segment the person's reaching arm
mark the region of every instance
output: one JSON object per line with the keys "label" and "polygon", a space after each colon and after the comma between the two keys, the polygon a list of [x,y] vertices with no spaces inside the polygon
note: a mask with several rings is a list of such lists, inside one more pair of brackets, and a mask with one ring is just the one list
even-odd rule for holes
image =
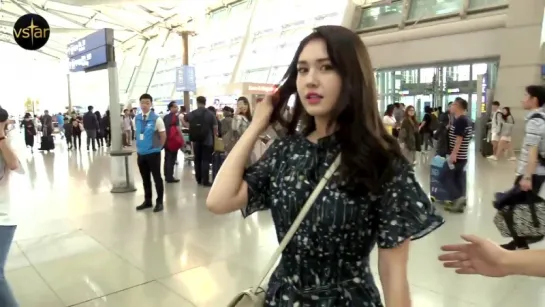
{"label": "person's reaching arm", "polygon": [[456,273],[461,274],[467,274],[480,275],[492,277],[501,277],[511,275],[520,275],[541,277],[545,277],[545,250],[527,250],[509,251],[504,249],[492,241],[472,235],[462,235],[462,238],[469,243],[461,244],[455,244],[442,246],[442,250],[449,253],[440,256],[439,260],[443,262],[444,267],[456,269]]}
{"label": "person's reaching arm", "polygon": [[6,130],[7,121],[5,122],[0,123],[0,153],[5,161],[6,164],[9,170],[17,170],[19,167],[19,161],[13,150],[11,148],[8,143],[5,132]]}

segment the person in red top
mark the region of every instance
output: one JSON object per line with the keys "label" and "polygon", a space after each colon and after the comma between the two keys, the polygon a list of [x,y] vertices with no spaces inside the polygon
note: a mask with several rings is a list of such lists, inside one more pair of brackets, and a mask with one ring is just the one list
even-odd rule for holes
{"label": "person in red top", "polygon": [[178,115],[178,106],[175,101],[171,101],[168,106],[169,113],[164,116],[164,121],[166,128],[167,140],[164,148],[165,152],[164,161],[164,171],[165,181],[168,183],[176,183],[181,180],[174,178],[174,170],[177,159],[178,152],[180,148],[176,149],[177,145],[173,147],[171,146],[173,141],[173,133],[177,133],[170,128],[175,127],[175,129],[181,138],[181,127],[180,121]]}

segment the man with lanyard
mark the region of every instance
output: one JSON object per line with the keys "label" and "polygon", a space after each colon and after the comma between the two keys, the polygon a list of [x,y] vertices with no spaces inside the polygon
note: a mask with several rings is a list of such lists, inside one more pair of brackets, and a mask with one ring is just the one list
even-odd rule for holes
{"label": "man with lanyard", "polygon": [[143,185],[145,193],[145,199],[143,203],[135,209],[139,211],[153,207],[151,176],[155,183],[157,197],[154,212],[159,212],[163,210],[163,206],[164,186],[161,174],[161,152],[166,140],[166,131],[165,124],[162,118],[155,114],[151,109],[153,98],[148,94],[143,94],[140,98],[140,105],[142,112],[135,117],[136,151],[138,156],[137,161],[139,170],[143,181]]}
{"label": "man with lanyard", "polygon": [[461,98],[456,99],[449,109],[454,118],[449,128],[449,150],[450,154],[447,158],[447,162],[445,163],[443,172],[445,181],[444,185],[449,195],[449,197],[453,202],[445,207],[445,210],[457,213],[463,213],[466,206],[466,168],[469,152],[469,145],[473,134],[472,123],[466,115],[468,105],[467,101]]}

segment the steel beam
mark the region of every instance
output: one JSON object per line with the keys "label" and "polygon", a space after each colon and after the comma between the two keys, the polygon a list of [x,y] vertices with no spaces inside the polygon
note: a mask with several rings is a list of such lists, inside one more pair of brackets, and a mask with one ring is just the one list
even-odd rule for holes
{"label": "steel beam", "polygon": [[252,31],[253,19],[259,4],[259,0],[252,0],[252,6],[250,12],[250,16],[247,25],[245,35],[241,44],[240,51],[232,71],[230,82],[231,84],[237,82],[242,74],[241,64],[246,52],[248,48],[248,43],[253,33]]}
{"label": "steel beam", "polygon": [[[48,56],[54,58],[58,60],[60,60],[60,58],[56,56],[46,52],[42,50],[35,51],[46,56]],[[18,46],[17,44],[9,40],[5,39],[4,40],[1,36],[0,38],[0,42],[6,43]]]}
{"label": "steel beam", "polygon": [[[31,14],[33,12],[31,12],[15,0],[13,0],[12,3],[13,4],[23,11],[27,14]],[[34,13],[36,13],[35,11]]]}
{"label": "steel beam", "polygon": [[[66,52],[46,45],[42,48],[46,48],[52,51],[57,52],[65,56]],[[8,37],[12,37],[13,34],[11,33],[5,32],[0,30],[0,34],[6,35]]]}
{"label": "steel beam", "polygon": [[[178,16],[178,13],[176,13],[159,21],[141,30],[141,33],[145,33],[144,34],[149,31],[155,29],[155,28],[163,23],[167,22],[172,19]],[[133,36],[122,42],[125,44],[130,41],[138,37],[139,35],[137,34]]]}
{"label": "steel beam", "polygon": [[[155,64],[147,87],[146,92],[149,92],[149,87],[150,89],[151,84],[156,72],[159,62],[160,59],[158,57]],[[170,29],[165,36],[165,38],[160,48],[164,48],[171,34],[171,33]],[[138,70],[138,73],[140,73],[140,70]]]}
{"label": "steel beam", "polygon": [[[151,39],[150,38],[150,37],[146,35],[139,30],[130,26],[125,24],[121,24],[122,27],[130,30],[136,33],[147,40]],[[115,18],[110,16],[106,13],[103,12],[99,10],[95,11],[95,12],[104,16],[110,19],[115,20]]]}
{"label": "steel beam", "polygon": [[130,81],[133,84],[129,84],[129,89],[127,92],[127,98],[130,99],[134,91],[135,85],[138,79],[138,76],[140,72],[144,59],[147,53],[149,40],[146,40],[143,44],[141,49],[138,55],[139,55],[140,59],[138,66],[135,67],[135,71],[133,76]]}

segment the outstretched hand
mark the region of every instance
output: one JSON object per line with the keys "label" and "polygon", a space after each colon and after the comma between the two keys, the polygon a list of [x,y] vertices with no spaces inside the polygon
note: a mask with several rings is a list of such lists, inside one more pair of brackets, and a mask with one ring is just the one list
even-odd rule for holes
{"label": "outstretched hand", "polygon": [[503,263],[509,251],[505,250],[493,242],[473,235],[461,235],[462,239],[469,243],[453,245],[444,245],[441,249],[449,253],[440,256],[439,260],[443,262],[444,267],[456,269],[456,273],[461,274],[475,274],[492,277],[503,277],[509,275],[505,267],[503,267]]}

